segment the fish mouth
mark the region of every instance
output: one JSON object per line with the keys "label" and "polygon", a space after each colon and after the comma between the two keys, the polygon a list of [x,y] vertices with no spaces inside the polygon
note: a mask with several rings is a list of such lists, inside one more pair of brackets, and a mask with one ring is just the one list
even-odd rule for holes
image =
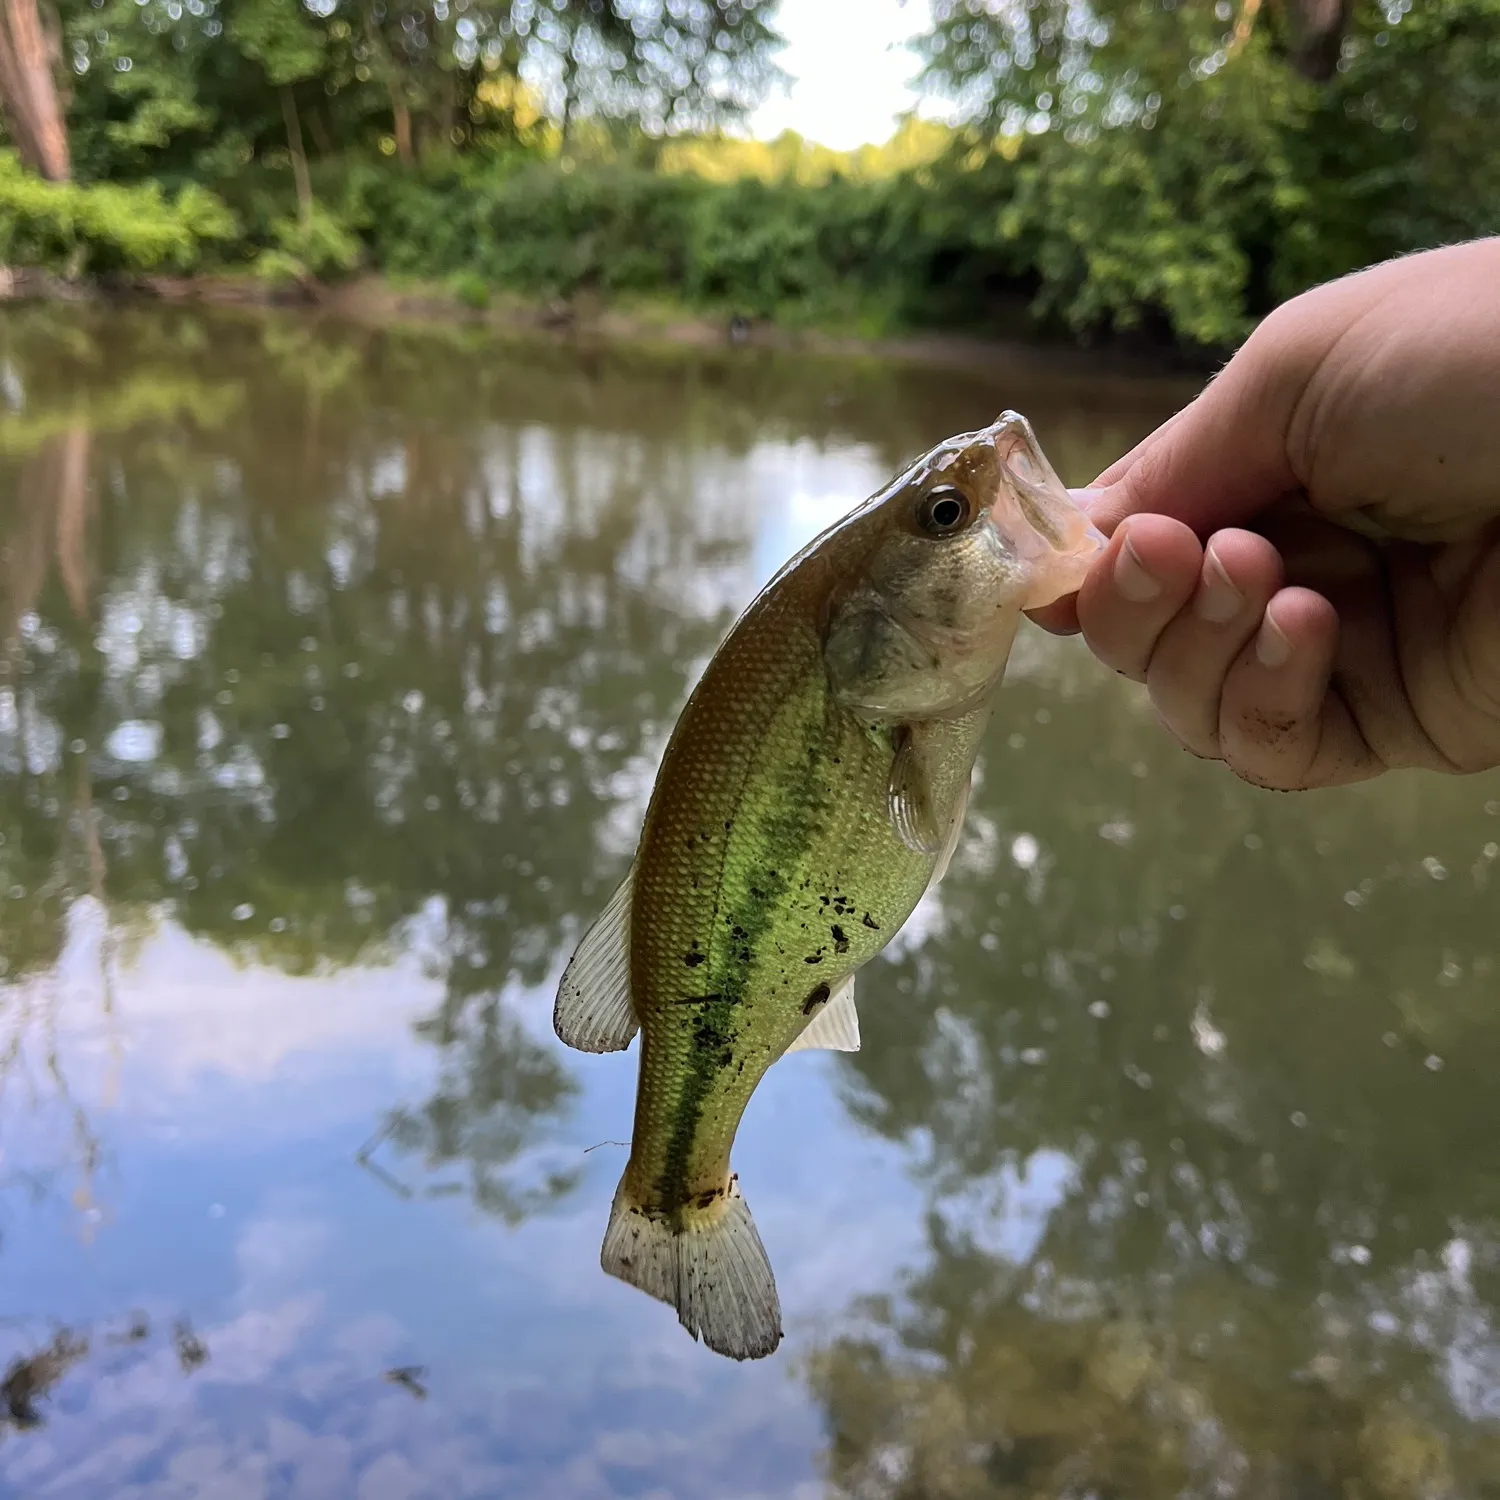
{"label": "fish mouth", "polygon": [[1048,551],[1092,557],[1105,547],[1107,540],[1073,500],[1038,444],[1029,422],[1017,412],[1007,410],[976,437],[991,442],[999,467],[1001,482],[989,512],[988,523],[998,531],[1008,534],[1026,553],[1034,549],[1025,545],[1027,532]]}

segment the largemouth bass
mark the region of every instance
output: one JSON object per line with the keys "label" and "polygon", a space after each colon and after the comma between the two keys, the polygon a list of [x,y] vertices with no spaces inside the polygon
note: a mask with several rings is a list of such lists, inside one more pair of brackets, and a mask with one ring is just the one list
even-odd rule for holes
{"label": "largemouth bass", "polygon": [[770,1265],[729,1161],[742,1112],[767,1069],[789,1050],[859,1048],[854,974],[890,941],[946,867],[961,830],[973,765],[1022,613],[1075,591],[1104,540],[1069,498],[1022,417],[1008,411],[988,428],[945,440],[789,561],[743,614],[706,669],[675,726],[658,773],[632,869],[569,962],[557,995],[553,1025],[564,1043],[591,1052],[623,1050],[641,1030],[638,1093],[630,1157],[614,1201],[601,1255],[603,1269],[676,1308],[682,1325],[714,1350],[737,1359],[767,1356],[781,1340],[780,1306]]}

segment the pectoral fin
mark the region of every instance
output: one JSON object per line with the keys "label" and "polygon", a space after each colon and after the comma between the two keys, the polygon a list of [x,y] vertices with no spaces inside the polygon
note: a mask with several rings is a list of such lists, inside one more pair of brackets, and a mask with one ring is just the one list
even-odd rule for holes
{"label": "pectoral fin", "polygon": [[903,844],[917,853],[936,854],[942,849],[944,834],[937,826],[926,769],[917,748],[917,736],[909,725],[897,730],[895,752],[888,784],[888,810],[892,825]]}
{"label": "pectoral fin", "polygon": [[584,936],[562,976],[554,1008],[554,1029],[561,1040],[572,1048],[595,1053],[625,1050],[638,1029],[630,994],[629,936],[633,886],[633,866],[598,918]]}
{"label": "pectoral fin", "polygon": [[937,859],[928,889],[932,889],[941,882],[946,874],[961,835],[972,787],[972,774],[966,783],[957,805],[949,832]]}
{"label": "pectoral fin", "polygon": [[827,1000],[795,1041],[786,1049],[787,1053],[803,1050],[820,1049],[854,1052],[860,1049],[858,1017],[854,1002],[855,976],[851,973],[832,992]]}

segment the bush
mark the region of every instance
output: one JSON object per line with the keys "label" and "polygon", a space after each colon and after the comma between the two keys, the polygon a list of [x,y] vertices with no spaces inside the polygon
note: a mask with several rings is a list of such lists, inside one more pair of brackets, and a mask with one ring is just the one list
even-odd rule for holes
{"label": "bush", "polygon": [[346,195],[350,216],[362,225],[373,263],[399,275],[463,280],[465,288],[500,288],[531,298],[567,297],[585,289],[616,297],[658,296],[706,311],[772,317],[785,322],[856,326],[871,332],[942,315],[948,263],[968,265],[976,252],[993,260],[958,214],[933,213],[929,200],[947,189],[915,189],[910,179],[805,181],[745,178],[725,182],[616,164],[569,170],[557,163],[503,157],[407,174],[351,172]]}
{"label": "bush", "polygon": [[256,274],[273,283],[306,282],[310,280],[335,280],[347,275],[357,267],[362,257],[362,246],[356,235],[331,212],[314,202],[305,214],[277,219],[271,227],[276,246],[260,252],[255,261]]}
{"label": "bush", "polygon": [[[281,112],[265,100],[212,145],[191,146],[181,120],[175,197],[157,182],[87,186],[43,184],[0,153],[0,258],[79,270],[194,268],[216,253],[279,283],[343,277],[363,263],[393,275],[446,284],[462,304],[481,309],[497,292],[544,301],[585,293],[869,334],[949,326],[979,335],[1044,330],[1075,337],[1145,326],[1153,336],[1219,348],[1235,343],[1271,306],[1310,285],[1399,252],[1500,229],[1500,146],[1490,124],[1500,107],[1500,0],[1441,0],[1393,20],[1367,5],[1354,14],[1335,76],[1318,86],[1289,68],[1260,29],[1232,57],[1175,75],[1211,15],[1202,7],[1146,9],[1093,45],[1120,81],[1115,93],[1079,86],[1068,110],[1034,132],[996,117],[963,131],[914,123],[885,148],[841,155],[790,137],[769,144],[708,137],[663,142],[624,130],[582,129],[563,148],[555,133],[487,131],[424,141],[416,164],[399,164],[364,142],[349,117],[329,135],[330,105],[307,98],[307,122],[324,136],[311,167],[316,208],[297,217]],[[1051,75],[1016,72],[967,46],[953,57],[1019,97]],[[1136,64],[1177,78],[1150,94]],[[973,16],[992,13],[980,0],[962,0]]]}
{"label": "bush", "polygon": [[197,184],[187,184],[170,200],[158,183],[108,184],[49,183],[23,170],[12,150],[0,150],[0,263],[60,267],[72,272],[190,270],[199,264],[206,246],[228,242],[239,232],[235,219],[217,196]]}
{"label": "bush", "polygon": [[482,310],[488,307],[491,299],[489,287],[482,276],[473,271],[461,271],[449,279],[449,287],[455,298],[464,306],[474,310]]}

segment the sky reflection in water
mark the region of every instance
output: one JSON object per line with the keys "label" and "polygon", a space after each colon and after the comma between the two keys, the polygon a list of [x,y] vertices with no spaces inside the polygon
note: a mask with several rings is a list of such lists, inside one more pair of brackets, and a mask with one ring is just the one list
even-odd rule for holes
{"label": "sky reflection in water", "polygon": [[551,991],[572,942],[624,869],[663,739],[691,682],[738,610],[791,552],[937,438],[1020,406],[1066,479],[1079,483],[1175,405],[1179,390],[1023,369],[970,374],[776,358],[590,353],[264,321],[20,309],[0,322],[0,463],[0,1060],[0,1357],[0,1493],[33,1496],[968,1496],[1090,1493],[1276,1496],[1500,1494],[1494,866],[1500,851],[1500,781],[1411,779],[1310,800],[1259,795],[1172,751],[1137,697],[1067,644],[1028,634],[1017,653],[954,872],[862,987],[865,1051],[782,1062],[753,1100],[735,1157],[780,1284],[789,1340],[774,1360],[739,1368],[691,1344],[667,1311],[597,1270],[601,1232],[629,1130],[635,1059],[576,1057],[551,1037]]}

